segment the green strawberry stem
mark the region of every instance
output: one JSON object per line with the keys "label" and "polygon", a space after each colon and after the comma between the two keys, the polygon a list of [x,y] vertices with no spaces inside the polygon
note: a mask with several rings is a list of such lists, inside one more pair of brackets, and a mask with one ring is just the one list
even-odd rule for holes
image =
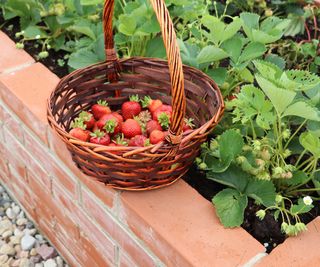
{"label": "green strawberry stem", "polygon": [[143,108],[147,108],[151,103],[152,100],[150,96],[145,96],[144,99],[141,100],[141,103]]}
{"label": "green strawberry stem", "polygon": [[108,105],[107,101],[103,100],[98,100],[97,103],[98,104],[102,106],[108,106]]}
{"label": "green strawberry stem", "polygon": [[99,138],[103,137],[105,134],[103,131],[97,130],[92,133],[90,133],[90,136],[94,137]]}
{"label": "green strawberry stem", "polygon": [[79,118],[77,118],[71,123],[70,127],[71,125],[71,128],[75,129],[76,128],[80,128],[84,130],[86,129],[86,125],[85,125],[83,120]]}
{"label": "green strawberry stem", "polygon": [[129,97],[129,100],[133,102],[138,102],[139,104],[140,100],[138,95],[133,95]]}
{"label": "green strawberry stem", "polygon": [[79,114],[79,118],[84,121],[90,121],[90,119],[91,119],[93,115],[85,111],[83,111]]}
{"label": "green strawberry stem", "polygon": [[170,127],[169,126],[170,120],[168,115],[164,112],[162,112],[158,117],[158,121],[162,128],[166,130]]}
{"label": "green strawberry stem", "polygon": [[116,120],[112,119],[111,119],[107,121],[104,126],[103,129],[105,129],[107,133],[114,133],[115,127],[116,129],[117,124]]}

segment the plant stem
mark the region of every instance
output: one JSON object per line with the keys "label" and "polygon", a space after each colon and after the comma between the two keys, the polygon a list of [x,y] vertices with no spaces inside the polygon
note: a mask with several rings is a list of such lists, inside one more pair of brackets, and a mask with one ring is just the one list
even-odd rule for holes
{"label": "plant stem", "polygon": [[303,122],[291,136],[288,140],[284,147],[285,150],[287,148],[289,144],[297,133],[298,133],[307,121],[307,119],[303,121]]}
{"label": "plant stem", "polygon": [[296,162],[295,167],[297,167],[302,158],[307,151],[307,149],[304,149],[304,150],[300,155],[297,161]]}

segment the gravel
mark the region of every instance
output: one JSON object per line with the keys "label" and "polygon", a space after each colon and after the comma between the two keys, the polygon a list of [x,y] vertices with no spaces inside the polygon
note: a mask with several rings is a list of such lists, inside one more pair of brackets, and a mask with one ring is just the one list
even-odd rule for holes
{"label": "gravel", "polygon": [[9,197],[4,188],[0,184],[0,266],[3,267],[69,267],[68,266],[57,252],[39,232],[18,205]]}

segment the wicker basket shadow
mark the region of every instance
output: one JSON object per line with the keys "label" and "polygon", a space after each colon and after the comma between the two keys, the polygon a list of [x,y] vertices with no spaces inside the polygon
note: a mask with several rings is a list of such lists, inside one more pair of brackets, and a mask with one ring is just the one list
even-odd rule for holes
{"label": "wicker basket shadow", "polygon": [[[160,59],[135,57],[121,60],[117,59],[113,44],[112,29],[113,0],[105,1],[104,18],[105,43],[107,61],[77,70],[63,78],[52,93],[48,101],[48,122],[66,144],[72,155],[73,160],[84,173],[114,188],[125,190],[146,190],[158,188],[172,184],[187,172],[195,157],[199,154],[200,146],[206,139],[208,134],[220,120],[224,109],[223,99],[218,87],[210,78],[200,71],[194,68],[182,65],[179,50],[171,21],[163,0],[150,0],[155,10],[160,24],[165,45],[167,50],[168,62]],[[106,100],[113,111],[121,109],[121,104],[133,94],[137,94],[141,97],[147,95],[154,99],[159,99],[173,107],[169,133],[165,141],[158,144],[145,147],[103,146],[81,141],[76,139],[69,135],[70,125],[82,110],[89,110],[91,106],[101,99]],[[194,118],[195,129],[182,133],[184,117]]]}

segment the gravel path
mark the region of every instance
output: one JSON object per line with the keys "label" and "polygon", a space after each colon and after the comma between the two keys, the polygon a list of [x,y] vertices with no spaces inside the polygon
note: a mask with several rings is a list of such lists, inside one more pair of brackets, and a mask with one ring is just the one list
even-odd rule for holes
{"label": "gravel path", "polygon": [[0,184],[0,267],[67,267],[68,265],[63,261],[62,257],[58,256],[57,252],[39,232],[21,209],[9,196],[5,191],[5,190]]}

